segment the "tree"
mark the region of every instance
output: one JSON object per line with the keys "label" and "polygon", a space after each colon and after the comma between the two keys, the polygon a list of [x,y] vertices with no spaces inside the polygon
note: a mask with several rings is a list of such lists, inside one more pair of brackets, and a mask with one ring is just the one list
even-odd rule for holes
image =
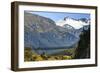
{"label": "tree", "polygon": [[80,41],[79,39],[78,46],[76,52],[75,58],[77,59],[90,58],[90,25],[88,29],[88,30],[83,29],[83,31],[80,36]]}

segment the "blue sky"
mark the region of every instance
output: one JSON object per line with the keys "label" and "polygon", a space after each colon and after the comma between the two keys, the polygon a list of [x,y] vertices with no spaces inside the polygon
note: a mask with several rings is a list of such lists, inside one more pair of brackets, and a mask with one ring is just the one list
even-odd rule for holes
{"label": "blue sky", "polygon": [[51,19],[55,21],[55,22],[64,18],[65,17],[70,17],[76,19],[84,18],[89,19],[90,19],[90,14],[77,13],[73,13],[63,12],[44,12],[40,11],[42,12],[36,11],[27,11],[25,12],[30,12],[34,14],[38,14],[38,15],[46,17]]}

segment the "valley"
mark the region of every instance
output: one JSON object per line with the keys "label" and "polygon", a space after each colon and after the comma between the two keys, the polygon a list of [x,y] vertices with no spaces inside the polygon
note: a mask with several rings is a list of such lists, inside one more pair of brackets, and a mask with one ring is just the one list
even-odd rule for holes
{"label": "valley", "polygon": [[25,62],[30,61],[30,62],[33,61],[38,61],[51,60],[51,61],[54,60],[67,60],[74,59],[75,55],[75,53],[76,49],[74,48],[66,49],[63,51],[61,51],[57,53],[50,55],[44,54],[46,53],[41,54],[37,54],[36,52],[29,48],[25,48],[24,53],[24,60]]}
{"label": "valley", "polygon": [[[83,55],[84,53],[84,58],[88,58],[85,55],[87,53],[90,51],[88,46],[87,45],[91,44],[88,42],[89,43],[85,43],[90,40],[89,37],[90,32],[88,31],[91,31],[87,29],[90,29],[89,21],[87,20],[83,21],[83,19],[77,20],[71,18],[67,18],[57,23],[52,20],[52,19],[38,15],[30,13],[24,12],[24,22],[25,20],[24,25],[24,60],[25,62],[30,61],[35,61],[52,60],[63,60],[76,59],[83,58],[83,56],[81,56],[82,51],[84,52]],[[77,28],[76,29],[76,25],[81,26]],[[80,48],[80,45],[81,46],[83,47]],[[58,25],[62,24],[61,25],[61,26]],[[89,39],[86,39],[87,37]],[[81,45],[85,44],[84,45],[84,46]],[[82,50],[81,52],[81,50],[79,49],[82,49]],[[78,55],[79,53],[79,57]],[[71,26],[72,25],[74,26]],[[86,38],[85,37],[86,35]],[[89,55],[88,56],[89,58]]]}

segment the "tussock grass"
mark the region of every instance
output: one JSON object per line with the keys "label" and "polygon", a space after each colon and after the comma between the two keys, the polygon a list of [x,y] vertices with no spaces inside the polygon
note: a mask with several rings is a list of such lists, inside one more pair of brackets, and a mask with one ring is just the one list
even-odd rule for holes
{"label": "tussock grass", "polygon": [[50,55],[42,54],[40,55],[38,54],[30,48],[25,48],[24,53],[24,61],[37,61],[50,60],[66,60],[73,59],[75,55],[75,48],[68,49],[63,51],[56,54]]}

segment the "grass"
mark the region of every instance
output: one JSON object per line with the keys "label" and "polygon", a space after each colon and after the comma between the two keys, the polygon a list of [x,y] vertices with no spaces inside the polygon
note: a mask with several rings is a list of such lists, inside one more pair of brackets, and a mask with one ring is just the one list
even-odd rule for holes
{"label": "grass", "polygon": [[74,48],[68,49],[58,53],[51,55],[44,54],[40,55],[38,54],[30,48],[25,48],[24,53],[24,60],[25,62],[30,61],[37,61],[50,60],[66,60],[73,59],[75,55],[75,49]]}

